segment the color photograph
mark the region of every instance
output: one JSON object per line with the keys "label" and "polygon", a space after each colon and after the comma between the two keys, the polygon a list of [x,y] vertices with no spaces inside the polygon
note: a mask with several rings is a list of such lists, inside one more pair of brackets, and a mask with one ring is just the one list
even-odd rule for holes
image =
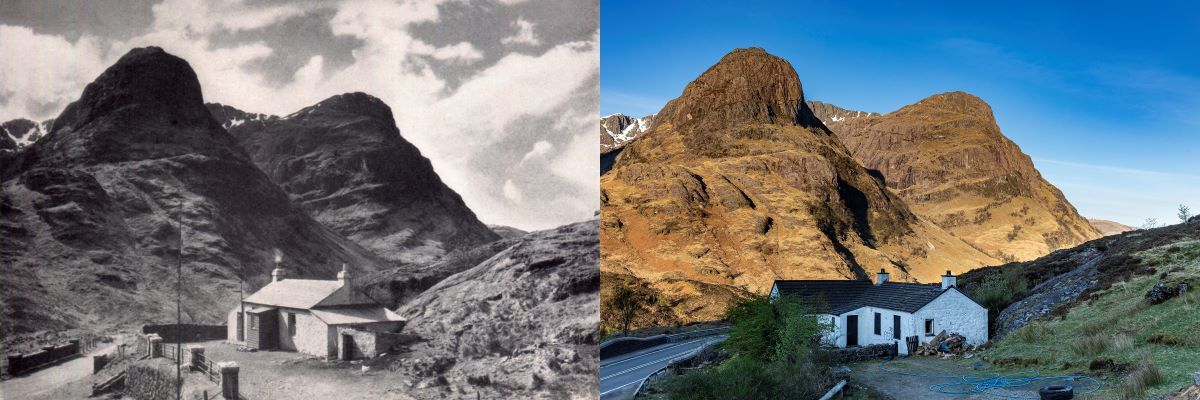
{"label": "color photograph", "polygon": [[1197,7],[1185,2],[1140,7],[1125,3],[765,2],[606,2],[602,4],[601,104],[601,398],[730,399],[794,398],[919,399],[1195,399],[1200,393],[1200,294],[1200,221],[1190,207],[1200,207],[1200,119]]}

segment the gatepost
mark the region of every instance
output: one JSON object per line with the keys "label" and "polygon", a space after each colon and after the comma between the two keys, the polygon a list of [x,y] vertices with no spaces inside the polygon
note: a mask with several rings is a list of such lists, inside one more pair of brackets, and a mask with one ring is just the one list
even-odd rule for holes
{"label": "gatepost", "polygon": [[189,346],[189,353],[190,367],[192,371],[199,371],[203,369],[203,358],[205,350],[204,346]]}
{"label": "gatepost", "polygon": [[237,363],[231,361],[229,362],[222,362],[217,365],[220,371],[221,378],[220,382],[221,386],[222,396],[225,399],[239,399],[238,379],[239,367]]}
{"label": "gatepost", "polygon": [[147,340],[149,344],[149,350],[150,358],[157,358],[163,356],[162,337],[156,334],[152,334],[147,336]]}

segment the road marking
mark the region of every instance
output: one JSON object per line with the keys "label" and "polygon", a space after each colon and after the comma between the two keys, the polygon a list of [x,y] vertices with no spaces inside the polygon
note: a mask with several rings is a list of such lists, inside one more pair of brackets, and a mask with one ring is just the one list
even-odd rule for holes
{"label": "road marking", "polygon": [[624,362],[647,356],[656,353],[668,350],[677,347],[686,345],[697,342],[704,339],[699,339],[688,342],[680,343],[676,344],[651,352],[643,354],[637,355],[637,356],[610,362],[606,364],[601,362],[601,367],[603,367],[618,363]]}
{"label": "road marking", "polygon": [[601,398],[602,397],[607,394],[612,392],[626,387],[631,385],[635,383],[639,383],[642,381],[640,380],[635,380],[620,386],[601,393],[600,394]]}
{"label": "road marking", "polygon": [[653,361],[637,366],[626,369],[616,373],[611,374],[606,377],[602,376],[601,381],[630,372],[637,370],[646,366],[652,365],[664,361],[669,361],[687,354],[698,349],[693,348],[686,351],[674,354],[665,358]]}

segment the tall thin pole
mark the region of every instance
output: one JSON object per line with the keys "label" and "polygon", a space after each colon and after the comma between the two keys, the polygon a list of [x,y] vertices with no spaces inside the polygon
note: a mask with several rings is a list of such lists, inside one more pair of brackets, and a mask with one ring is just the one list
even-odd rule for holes
{"label": "tall thin pole", "polygon": [[177,214],[179,230],[179,253],[177,259],[177,284],[176,288],[177,294],[177,304],[176,345],[177,378],[176,382],[177,392],[177,400],[181,400],[181,388],[182,384],[181,377],[181,341],[182,341],[181,316],[182,269],[183,251],[182,201],[181,199],[177,204]]}

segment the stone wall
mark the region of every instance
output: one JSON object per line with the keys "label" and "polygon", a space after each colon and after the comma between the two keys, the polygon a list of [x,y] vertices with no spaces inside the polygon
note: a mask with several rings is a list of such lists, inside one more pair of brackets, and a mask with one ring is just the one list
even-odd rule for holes
{"label": "stone wall", "polygon": [[842,362],[850,363],[855,362],[871,360],[879,360],[896,356],[898,347],[894,344],[877,344],[862,347],[842,348],[832,350],[834,357]]}
{"label": "stone wall", "polygon": [[226,325],[174,324],[165,324],[161,325],[144,325],[142,329],[142,335],[156,334],[163,338],[164,342],[168,343],[185,342],[196,342],[214,340],[219,340],[227,337],[228,331]]}
{"label": "stone wall", "polygon": [[349,327],[337,327],[338,346],[341,347],[342,335],[349,335],[354,343],[354,347],[350,349],[339,349],[339,358],[343,357],[342,353],[349,350],[350,359],[373,358],[390,351],[396,346],[416,341],[416,335],[411,335],[391,332]]}
{"label": "stone wall", "polygon": [[32,370],[44,365],[52,363],[68,358],[72,357],[80,353],[80,345],[79,340],[71,340],[69,343],[55,346],[45,346],[40,351],[22,354],[11,354],[7,356],[9,375],[18,374]]}

